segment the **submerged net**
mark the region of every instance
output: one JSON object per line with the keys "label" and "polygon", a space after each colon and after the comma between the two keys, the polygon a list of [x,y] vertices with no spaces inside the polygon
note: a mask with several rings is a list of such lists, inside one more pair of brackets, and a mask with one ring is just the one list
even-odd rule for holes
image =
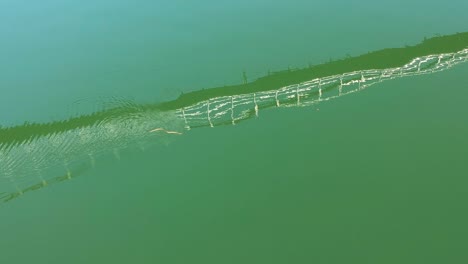
{"label": "submerged net", "polygon": [[99,124],[36,137],[24,142],[11,145],[0,146],[0,202],[6,202],[16,198],[28,192],[41,189],[55,183],[69,180],[82,174],[88,168],[94,166],[95,159],[107,153],[112,153],[119,159],[119,150],[134,147],[142,149],[152,144],[164,143],[167,139],[167,130],[151,132],[162,127],[181,130],[183,125],[173,112],[142,111],[136,115],[126,115],[103,121]]}
{"label": "submerged net", "polygon": [[81,173],[94,162],[94,156],[135,145],[146,145],[165,134],[178,134],[182,128],[211,127],[229,124],[233,125],[245,120],[259,115],[259,111],[268,108],[312,105],[362,90],[374,84],[387,80],[408,76],[428,74],[448,69],[453,66],[468,60],[468,48],[458,52],[430,55],[417,58],[400,67],[385,69],[374,69],[357,71],[315,79],[275,90],[211,98],[174,111],[130,111],[131,114],[119,115],[115,118],[103,120],[92,126],[77,128],[45,135],[37,135],[25,141],[0,145],[0,201],[9,201],[27,192],[43,188],[52,183],[65,181]]}

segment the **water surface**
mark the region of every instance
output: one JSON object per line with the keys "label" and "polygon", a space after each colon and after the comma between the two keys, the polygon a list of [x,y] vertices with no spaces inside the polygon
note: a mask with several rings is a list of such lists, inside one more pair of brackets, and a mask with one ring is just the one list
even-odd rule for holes
{"label": "water surface", "polygon": [[[2,205],[0,209],[1,223],[0,261],[7,263],[241,263],[461,263],[467,259],[464,240],[467,235],[466,192],[467,135],[466,109],[468,65],[464,64],[445,72],[384,82],[358,93],[308,108],[292,108],[269,111],[238,125],[195,129],[167,143],[159,142],[147,148],[120,151],[120,161],[112,154],[105,155],[79,177],[29,194]],[[274,70],[305,66],[385,48],[417,44],[425,37],[466,31],[466,1],[408,1],[345,3],[338,1],[317,2],[293,1],[272,3],[268,1],[208,1],[188,3],[181,1],[42,1],[7,1],[0,2],[0,71],[0,124],[6,126],[30,121],[47,122],[98,110],[113,97],[128,98],[141,103],[172,100],[181,93],[220,85],[241,83],[243,70],[250,80]]]}

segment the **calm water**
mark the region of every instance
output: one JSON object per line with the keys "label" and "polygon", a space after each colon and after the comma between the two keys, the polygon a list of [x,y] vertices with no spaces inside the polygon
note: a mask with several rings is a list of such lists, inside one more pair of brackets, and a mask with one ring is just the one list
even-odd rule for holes
{"label": "calm water", "polygon": [[[466,239],[468,232],[467,193],[468,131],[466,100],[468,63],[440,73],[384,82],[358,93],[308,108],[293,108],[264,111],[259,117],[234,126],[195,129],[166,143],[161,142],[143,151],[120,151],[120,161],[110,154],[96,160],[96,166],[78,178],[30,193],[0,206],[0,263],[465,263],[468,259]],[[170,100],[187,91],[242,82],[242,71],[252,80],[273,70],[305,66],[385,48],[416,44],[425,37],[467,31],[467,1],[401,1],[346,3],[339,1],[212,1],[195,2],[177,1],[4,1],[0,2],[0,124],[5,126],[32,121],[52,121],[95,111],[116,98],[145,102]]]}

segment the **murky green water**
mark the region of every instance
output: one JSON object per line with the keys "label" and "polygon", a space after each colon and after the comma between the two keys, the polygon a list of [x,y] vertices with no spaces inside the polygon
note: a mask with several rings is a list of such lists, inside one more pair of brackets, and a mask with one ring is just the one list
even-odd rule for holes
{"label": "murky green water", "polygon": [[[89,158],[67,168],[75,178],[29,192],[0,206],[0,263],[463,263],[467,261],[466,238],[468,234],[466,209],[468,149],[466,110],[468,63],[437,73],[396,79],[376,84],[360,92],[311,106],[261,110],[259,116],[233,126],[217,126],[180,131],[184,133],[146,139],[131,149],[107,150],[92,163]],[[431,2],[415,1],[345,3],[334,1],[310,3],[305,1],[208,1],[188,3],[181,1],[43,1],[39,2],[0,1],[0,124],[4,127],[31,122],[49,122],[94,112],[118,101],[148,103],[172,100],[182,93],[210,87],[242,83],[244,70],[249,82],[274,71],[316,64],[390,47],[402,47],[422,42],[422,38],[467,31],[466,1]],[[1,191],[15,187],[11,182],[1,181]],[[56,176],[65,175],[67,170],[64,165],[55,169]],[[26,178],[39,182],[45,170]],[[4,166],[1,177],[8,175]]]}

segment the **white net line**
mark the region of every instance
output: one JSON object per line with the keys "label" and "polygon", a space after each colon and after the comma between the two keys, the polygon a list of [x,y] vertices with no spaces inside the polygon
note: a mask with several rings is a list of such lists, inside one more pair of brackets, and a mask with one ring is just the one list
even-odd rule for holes
{"label": "white net line", "polygon": [[[94,164],[94,157],[110,150],[118,150],[132,145],[154,140],[160,136],[154,137],[148,132],[160,127],[177,130],[184,126],[188,129],[196,127],[210,126],[212,127],[225,124],[233,124],[258,115],[260,110],[270,107],[306,106],[329,100],[364,89],[376,83],[400,77],[432,73],[444,70],[468,60],[468,48],[458,52],[432,55],[416,58],[401,67],[378,70],[374,69],[347,73],[320,78],[274,90],[229,96],[215,97],[178,110],[158,113],[146,112],[139,116],[106,121],[94,126],[75,129],[32,139],[23,144],[19,144],[7,149],[0,147],[0,201],[7,201],[21,195],[25,192],[42,188],[50,183],[65,180],[71,178],[71,172],[75,173],[73,169],[69,170],[71,166],[84,160],[90,159]],[[51,175],[63,175],[52,179]]]}
{"label": "white net line", "polygon": [[184,121],[186,129],[197,127],[210,126],[212,127],[227,124],[233,124],[259,114],[259,109],[275,107],[306,106],[333,99],[341,96],[360,91],[374,84],[384,81],[402,77],[434,73],[441,71],[468,60],[468,48],[457,52],[451,53],[436,54],[415,58],[408,63],[400,67],[383,69],[374,69],[357,71],[325,77],[315,79],[297,84],[291,85],[275,90],[229,96],[223,96],[209,99],[181,109],[177,111],[179,117]]}

